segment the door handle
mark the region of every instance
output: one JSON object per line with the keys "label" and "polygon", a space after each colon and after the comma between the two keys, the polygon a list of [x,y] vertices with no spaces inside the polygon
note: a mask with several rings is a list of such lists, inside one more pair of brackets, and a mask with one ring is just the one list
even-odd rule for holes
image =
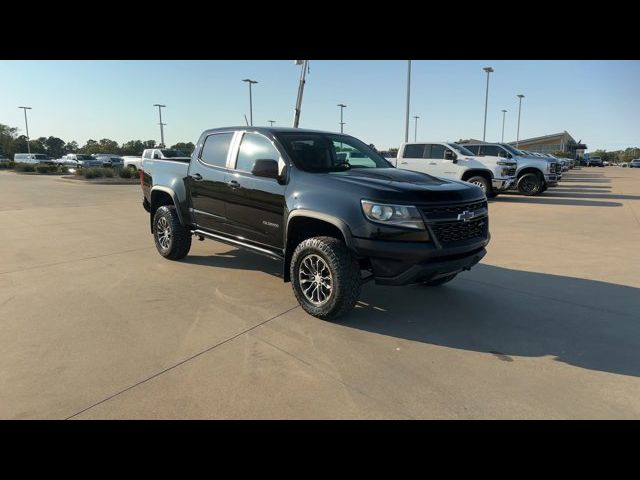
{"label": "door handle", "polygon": [[227,183],[230,188],[235,189],[239,188],[242,186],[235,180],[231,180]]}
{"label": "door handle", "polygon": [[200,181],[204,178],[198,173],[191,175],[191,179],[192,178],[196,181]]}
{"label": "door handle", "polygon": [[400,163],[405,165],[409,163],[407,162],[400,162]]}

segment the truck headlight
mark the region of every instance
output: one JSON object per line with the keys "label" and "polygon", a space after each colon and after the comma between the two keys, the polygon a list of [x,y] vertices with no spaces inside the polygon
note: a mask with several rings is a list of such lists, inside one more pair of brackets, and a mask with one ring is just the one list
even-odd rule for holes
{"label": "truck headlight", "polygon": [[361,200],[362,209],[366,218],[374,222],[383,224],[389,226],[394,226],[401,227],[424,230],[425,226],[421,215],[416,206],[384,204]]}

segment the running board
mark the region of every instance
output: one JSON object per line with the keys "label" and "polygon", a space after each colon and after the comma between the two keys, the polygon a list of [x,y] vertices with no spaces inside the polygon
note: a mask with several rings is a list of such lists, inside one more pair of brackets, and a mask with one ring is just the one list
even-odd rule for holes
{"label": "running board", "polygon": [[276,253],[270,250],[255,246],[250,244],[226,237],[201,230],[196,229],[191,231],[192,234],[197,235],[201,237],[205,237],[238,247],[263,255],[276,260],[284,260],[283,256]]}

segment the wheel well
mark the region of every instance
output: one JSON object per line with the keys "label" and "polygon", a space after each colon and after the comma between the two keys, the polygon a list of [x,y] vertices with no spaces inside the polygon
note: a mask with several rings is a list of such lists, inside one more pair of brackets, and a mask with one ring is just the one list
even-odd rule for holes
{"label": "wheel well", "polygon": [[491,186],[492,178],[492,176],[490,172],[483,170],[467,170],[469,171],[465,171],[462,177],[462,180],[465,181],[474,176],[481,176],[485,178],[489,182],[489,186]]}
{"label": "wheel well", "polygon": [[533,167],[529,167],[522,169],[518,174],[518,179],[519,179],[526,174],[531,173],[537,174],[542,177],[542,178],[544,182],[544,176],[542,172],[538,169]]}
{"label": "wheel well", "polygon": [[153,233],[153,219],[156,212],[159,207],[169,205],[174,205],[173,199],[169,193],[160,190],[156,190],[151,193],[150,212],[150,223],[151,233]]}
{"label": "wheel well", "polygon": [[290,281],[289,269],[293,252],[298,245],[306,239],[319,236],[326,236],[336,238],[345,241],[344,236],[338,227],[326,221],[308,217],[298,216],[289,221],[287,232],[284,267],[283,277],[285,282]]}

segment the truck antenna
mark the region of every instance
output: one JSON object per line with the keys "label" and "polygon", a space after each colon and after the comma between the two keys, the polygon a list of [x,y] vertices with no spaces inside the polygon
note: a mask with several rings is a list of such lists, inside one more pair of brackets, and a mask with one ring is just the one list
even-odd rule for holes
{"label": "truck antenna", "polygon": [[249,124],[246,114],[244,114],[245,121],[247,126],[249,126]]}

